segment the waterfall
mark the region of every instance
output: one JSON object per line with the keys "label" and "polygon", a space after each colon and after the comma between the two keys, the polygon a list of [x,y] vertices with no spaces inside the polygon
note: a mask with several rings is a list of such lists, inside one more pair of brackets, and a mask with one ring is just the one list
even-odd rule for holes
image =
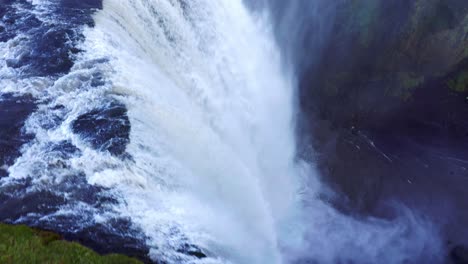
{"label": "waterfall", "polygon": [[[118,190],[124,201],[117,210],[131,218],[148,236],[152,257],[176,262],[179,258],[191,258],[176,251],[182,243],[194,243],[214,256],[237,263],[280,263],[279,240],[282,221],[288,217],[294,207],[298,182],[296,176],[293,110],[293,87],[289,76],[282,70],[280,54],[265,16],[252,17],[241,0],[208,1],[132,0],[128,1],[104,1],[102,10],[95,15],[95,27],[85,31],[86,39],[84,46],[86,56],[108,59],[112,69],[105,73],[109,81],[108,93],[126,105],[131,125],[130,142],[126,150],[132,159],[124,161],[110,161],[108,156],[95,153],[83,156],[78,164],[86,164],[87,176],[90,183]],[[109,163],[119,164],[114,168],[103,168]]]}
{"label": "waterfall", "polygon": [[[148,247],[150,259],[159,263],[235,263],[243,264],[306,263],[405,263],[423,254],[430,258],[439,253],[436,238],[436,232],[429,223],[403,208],[394,220],[358,219],[342,214],[321,198],[328,189],[321,184],[311,161],[302,161],[296,150],[297,82],[293,59],[285,59],[285,54],[297,58],[302,51],[292,50],[301,43],[277,43],[304,32],[298,27],[288,35],[288,26],[294,27],[294,13],[302,9],[297,5],[287,13],[287,19],[277,25],[267,9],[251,10],[240,0],[111,0],[82,2],[34,0],[11,3],[0,25],[15,34],[0,37],[0,103],[16,104],[27,109],[16,133],[22,135],[18,156],[12,164],[0,165],[0,175],[7,171],[7,176],[0,178],[0,221],[23,223],[59,231],[72,239],[84,237],[103,247],[109,242],[108,251],[131,247]],[[319,15],[320,8],[312,8],[314,16]],[[7,22],[11,12],[16,23]]]}

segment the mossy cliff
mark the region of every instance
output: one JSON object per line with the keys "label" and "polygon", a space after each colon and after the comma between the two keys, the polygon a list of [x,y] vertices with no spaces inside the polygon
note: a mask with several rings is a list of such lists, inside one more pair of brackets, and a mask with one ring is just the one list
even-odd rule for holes
{"label": "mossy cliff", "polygon": [[91,250],[76,243],[66,241],[62,240],[60,236],[54,233],[30,228],[25,226],[16,226],[0,224],[0,263],[9,264],[23,263],[34,264],[40,264],[44,263],[55,264],[134,264],[142,263],[137,260],[121,255],[114,254],[103,256],[98,254]]}
{"label": "mossy cliff", "polygon": [[[308,108],[315,107],[321,115],[330,115],[329,119],[338,121],[339,124],[356,123],[357,119],[380,119],[397,107],[405,106],[418,99],[416,91],[436,82],[440,82],[438,89],[449,97],[453,91],[461,98],[468,92],[468,1],[458,0],[397,0],[393,1],[373,0],[349,0],[338,5],[330,40],[326,43],[317,67],[308,72],[302,80],[302,92],[307,101],[302,103]],[[346,105],[350,115],[343,115],[342,111],[329,105],[338,101]],[[308,100],[311,98],[320,98],[318,102]]]}
{"label": "mossy cliff", "polygon": [[468,221],[468,191],[466,187],[468,174],[468,0],[348,0],[337,2],[330,34],[324,43],[317,60],[312,62],[300,79],[300,102],[305,118],[300,127],[300,132],[313,135],[311,142],[317,154],[316,159],[324,181],[329,183],[342,196],[334,202],[342,210],[391,218],[392,213],[383,205],[389,201],[397,201],[423,214],[440,226],[442,235],[447,242],[448,256],[455,245],[468,245],[468,231],[465,226]]}

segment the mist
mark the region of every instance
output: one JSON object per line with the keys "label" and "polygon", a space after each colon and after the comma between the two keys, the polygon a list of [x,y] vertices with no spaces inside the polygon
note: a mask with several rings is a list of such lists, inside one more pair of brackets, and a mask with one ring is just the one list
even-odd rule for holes
{"label": "mist", "polygon": [[[296,142],[298,150],[297,157],[298,162],[303,164],[303,174],[304,188],[301,194],[303,206],[298,227],[295,232],[291,230],[290,240],[284,243],[285,263],[443,263],[445,256],[443,239],[440,235],[440,228],[421,211],[410,207],[394,199],[388,199],[378,205],[377,210],[384,213],[379,215],[364,213],[349,206],[348,197],[335,191],[330,185],[343,184],[330,182],[316,166],[321,154],[314,150],[313,141],[315,136],[312,127],[320,124],[309,125],[310,120],[316,120],[316,113],[303,110],[303,102],[309,100],[305,97],[303,89],[315,89],[307,82],[319,72],[323,51],[330,43],[339,7],[346,1],[278,1],[274,0],[254,1],[250,0],[246,3],[257,13],[267,13],[272,22],[276,39],[282,51],[284,71],[291,72],[294,78],[296,105]],[[361,192],[367,192],[366,186],[361,186]]]}

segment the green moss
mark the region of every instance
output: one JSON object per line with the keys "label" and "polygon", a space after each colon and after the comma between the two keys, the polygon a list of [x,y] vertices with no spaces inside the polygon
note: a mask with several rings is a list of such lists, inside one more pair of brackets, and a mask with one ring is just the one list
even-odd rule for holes
{"label": "green moss", "polygon": [[37,263],[58,264],[127,264],[137,264],[142,263],[137,260],[121,255],[114,254],[110,255],[102,256],[87,248],[76,243],[61,240],[61,237],[55,233],[37,230],[24,226],[13,226],[4,224],[0,224],[0,263],[4,264],[29,263],[33,264]]}
{"label": "green moss", "polygon": [[450,79],[447,83],[448,87],[452,90],[458,92],[467,92],[468,90],[468,70],[466,71],[464,71],[454,78]]}

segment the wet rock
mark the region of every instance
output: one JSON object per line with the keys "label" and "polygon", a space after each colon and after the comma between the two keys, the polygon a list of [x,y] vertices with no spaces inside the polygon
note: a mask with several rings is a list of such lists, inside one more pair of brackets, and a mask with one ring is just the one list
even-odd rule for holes
{"label": "wet rock", "polygon": [[80,229],[75,232],[62,232],[65,238],[70,240],[77,241],[84,245],[89,247],[101,254],[107,254],[117,252],[139,259],[145,263],[154,263],[148,256],[149,250],[142,233],[131,224],[130,220],[121,218],[119,219],[113,219],[105,223],[97,223],[91,226]]}
{"label": "wet rock", "polygon": [[177,251],[180,253],[186,254],[187,255],[192,256],[199,259],[205,258],[207,257],[205,253],[198,247],[197,246],[186,243],[185,242]]}
{"label": "wet rock", "polygon": [[68,159],[81,153],[79,149],[69,141],[62,141],[56,144],[55,144],[50,147],[50,154],[58,157],[62,159]]}
{"label": "wet rock", "polygon": [[6,175],[5,167],[13,164],[16,159],[20,154],[20,150],[21,146],[31,140],[32,136],[24,133],[22,129],[26,120],[31,113],[35,111],[36,106],[32,97],[27,95],[21,96],[16,96],[12,94],[4,94],[0,96],[0,170],[0,177]]}
{"label": "wet rock", "polygon": [[114,155],[122,155],[125,151],[126,146],[129,142],[130,126],[130,122],[127,115],[127,111],[124,105],[116,102],[112,102],[100,109],[96,109],[80,116],[73,122],[72,126],[73,132],[80,135],[84,141],[91,145],[94,148],[103,151],[108,151]]}
{"label": "wet rock", "polygon": [[[152,263],[148,257],[149,248],[145,243],[146,239],[141,230],[134,227],[129,219],[121,218],[113,218],[97,223],[94,218],[98,215],[108,213],[111,206],[117,203],[116,199],[103,188],[87,184],[85,176],[81,174],[65,176],[65,181],[55,186],[53,192],[46,187],[42,189],[30,178],[15,181],[0,188],[0,222],[22,224],[48,230],[54,230],[68,240],[78,242],[93,249],[102,254],[108,254],[118,252],[139,258],[146,263]],[[73,208],[73,211],[67,211],[67,208]]]}
{"label": "wet rock", "polygon": [[35,214],[43,216],[55,212],[59,209],[59,206],[65,203],[65,199],[59,195],[52,193],[48,191],[37,191],[39,192],[27,193],[23,195],[19,195],[19,193],[10,193],[10,195],[5,197],[0,197],[0,221],[12,222],[26,216],[30,214]]}
{"label": "wet rock", "polygon": [[60,27],[55,28],[42,26],[37,29],[32,35],[32,38],[27,45],[34,45],[34,48],[26,50],[18,59],[6,61],[8,66],[14,68],[23,68],[28,70],[30,75],[43,76],[53,76],[67,73],[73,65],[73,54],[71,51],[73,42],[69,40],[75,40],[78,38],[75,31]]}

